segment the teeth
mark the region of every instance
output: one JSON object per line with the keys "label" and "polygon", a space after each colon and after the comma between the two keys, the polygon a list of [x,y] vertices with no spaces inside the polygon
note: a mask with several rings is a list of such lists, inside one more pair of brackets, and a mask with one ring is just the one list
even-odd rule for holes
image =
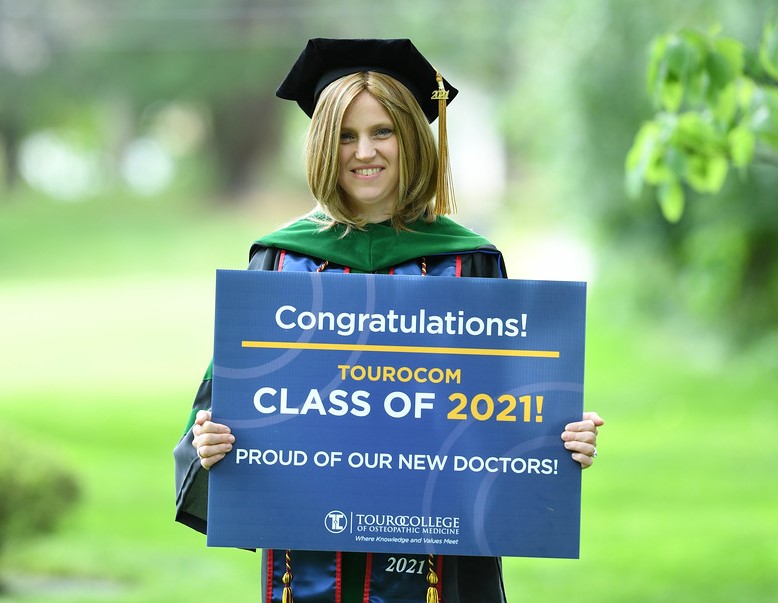
{"label": "teeth", "polygon": [[353,170],[356,174],[360,175],[367,176],[373,175],[381,171],[381,168],[370,168],[368,169],[357,169]]}

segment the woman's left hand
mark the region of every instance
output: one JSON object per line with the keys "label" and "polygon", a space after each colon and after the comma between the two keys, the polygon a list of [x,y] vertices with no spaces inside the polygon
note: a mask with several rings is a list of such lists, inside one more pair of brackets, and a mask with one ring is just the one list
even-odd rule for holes
{"label": "woman's left hand", "polygon": [[582,468],[585,469],[591,466],[597,454],[596,444],[597,444],[598,427],[605,423],[596,412],[585,412],[581,421],[571,423],[565,426],[565,430],[561,435],[565,448],[572,452],[572,458],[581,464]]}

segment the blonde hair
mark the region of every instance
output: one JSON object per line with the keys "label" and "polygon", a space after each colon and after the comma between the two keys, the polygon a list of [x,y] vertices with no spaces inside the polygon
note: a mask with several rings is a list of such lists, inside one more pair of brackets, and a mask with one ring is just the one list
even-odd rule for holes
{"label": "blonde hair", "polygon": [[433,200],[435,195],[438,159],[434,138],[426,118],[414,96],[405,86],[390,76],[376,72],[369,71],[351,74],[334,81],[322,91],[313,115],[306,142],[306,169],[309,188],[328,217],[323,222],[327,227],[340,223],[346,225],[347,229],[365,227],[366,220],[355,214],[348,206],[346,195],[338,184],[339,157],[338,153],[343,116],[352,101],[365,90],[379,101],[391,117],[399,145],[399,194],[391,217],[393,226],[401,229],[421,218],[430,222],[434,220]]}

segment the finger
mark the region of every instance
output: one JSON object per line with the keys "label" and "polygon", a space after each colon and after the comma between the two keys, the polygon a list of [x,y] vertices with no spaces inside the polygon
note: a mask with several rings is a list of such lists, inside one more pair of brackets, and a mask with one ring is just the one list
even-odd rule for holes
{"label": "finger", "polygon": [[203,445],[197,448],[197,454],[200,460],[202,466],[208,468],[226,456],[232,449],[232,444],[226,443],[225,444],[209,445]]}
{"label": "finger", "polygon": [[565,426],[565,430],[574,431],[593,431],[597,429],[597,428],[593,420],[587,419],[582,420],[569,423]]}
{"label": "finger", "polygon": [[230,428],[224,424],[216,423],[210,420],[208,420],[199,425],[197,423],[193,428],[193,432],[195,436],[198,436],[205,433],[210,433],[227,434],[231,433]]}
{"label": "finger", "polygon": [[203,424],[211,420],[211,412],[207,410],[199,410],[196,414],[194,423],[192,427],[192,432],[196,435],[202,432],[202,428]]}
{"label": "finger", "polygon": [[572,431],[568,430],[561,434],[561,439],[567,443],[572,442],[583,442],[595,446],[597,441],[597,435],[595,432],[587,431]]}
{"label": "finger", "polygon": [[218,455],[210,456],[205,458],[201,458],[201,465],[205,470],[209,470],[214,465],[225,457],[225,454],[216,454]]}
{"label": "finger", "polygon": [[564,447],[571,452],[575,452],[585,454],[589,456],[593,456],[596,451],[596,444],[592,442],[580,441],[568,441],[564,443]]}
{"label": "finger", "polygon": [[202,445],[197,448],[197,454],[202,459],[209,458],[218,455],[224,455],[230,452],[233,447],[231,443],[219,443],[221,444]]}
{"label": "finger", "polygon": [[212,415],[209,410],[199,410],[196,414],[195,420],[195,424],[201,425],[207,421],[211,421]]}
{"label": "finger", "polygon": [[595,425],[594,421],[586,419],[588,420],[584,420],[570,423],[565,426],[565,432],[590,432],[596,435],[598,432],[597,426]]}
{"label": "finger", "polygon": [[577,462],[580,463],[583,469],[590,467],[593,463],[596,452],[596,446],[582,442],[565,442],[565,448],[569,450],[573,459]]}
{"label": "finger", "polygon": [[235,438],[231,433],[204,433],[193,438],[193,445],[197,448],[205,446],[210,446],[228,444],[234,444]]}
{"label": "finger", "polygon": [[586,469],[592,466],[594,460],[592,457],[582,453],[573,453],[572,456],[573,460],[577,462],[581,465],[582,469]]}
{"label": "finger", "polygon": [[597,412],[590,411],[583,414],[583,420],[591,420],[596,427],[604,425],[604,421]]}
{"label": "finger", "polygon": [[234,436],[231,434],[224,434],[204,433],[194,437],[192,441],[192,446],[199,451],[202,447],[223,445],[226,444],[233,444],[235,440]]}

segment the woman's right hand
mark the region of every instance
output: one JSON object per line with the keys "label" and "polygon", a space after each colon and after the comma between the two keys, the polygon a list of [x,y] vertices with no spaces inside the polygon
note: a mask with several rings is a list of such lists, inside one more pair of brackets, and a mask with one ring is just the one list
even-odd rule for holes
{"label": "woman's right hand", "polygon": [[200,410],[197,414],[192,430],[194,435],[192,446],[196,449],[202,467],[207,470],[224,458],[227,453],[231,451],[235,439],[226,425],[215,423],[211,421],[212,416],[210,411]]}

